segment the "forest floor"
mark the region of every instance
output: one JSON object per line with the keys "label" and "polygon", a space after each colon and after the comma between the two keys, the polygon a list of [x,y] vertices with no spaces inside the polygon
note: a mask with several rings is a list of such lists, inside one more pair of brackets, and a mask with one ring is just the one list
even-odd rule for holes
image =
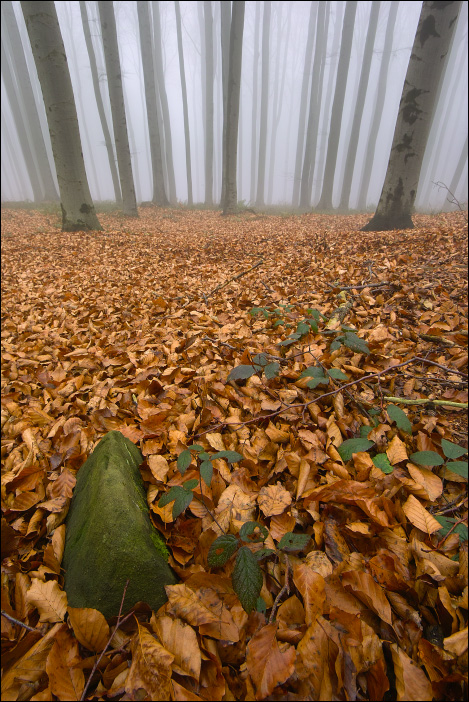
{"label": "forest floor", "polygon": [[[467,212],[414,216],[415,230],[360,233],[370,214],[270,216],[247,212],[225,219],[217,211],[145,208],[137,221],[112,213],[98,215],[104,232],[61,233],[57,214],[2,208],[2,699],[50,699],[301,700],[459,700],[467,693],[467,230]],[[152,519],[165,537],[181,584],[168,587],[168,603],[154,614],[141,609],[119,625],[105,654],[97,661],[111,635],[109,624],[95,609],[68,611],[61,570],[66,518],[77,471],[103,434],[115,428],[138,445],[146,459],[142,467]],[[169,489],[198,477],[201,447],[206,452],[238,452],[211,459],[214,475],[191,489],[197,497],[175,519],[174,504],[157,505]],[[257,521],[257,541],[243,530],[236,557],[219,548],[221,567],[209,567],[210,546],[222,532],[238,536],[243,523]],[[252,610],[250,572],[244,573],[247,591],[236,576],[246,549],[256,554],[263,571],[262,590]],[[193,445],[189,465],[177,457]]]}

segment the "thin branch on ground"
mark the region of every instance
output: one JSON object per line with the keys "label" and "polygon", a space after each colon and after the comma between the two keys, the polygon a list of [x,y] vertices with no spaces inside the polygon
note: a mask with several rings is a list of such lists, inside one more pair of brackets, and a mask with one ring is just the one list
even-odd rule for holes
{"label": "thin branch on ground", "polygon": [[277,595],[273,604],[271,612],[269,618],[268,622],[269,624],[273,622],[278,607],[281,599],[285,593],[290,593],[290,585],[289,581],[291,569],[291,566],[287,554],[282,554],[284,555],[286,568],[285,573],[285,583]]}
{"label": "thin branch on ground", "polygon": [[2,609],[1,611],[1,615],[13,623],[27,630],[41,635],[42,636],[41,632],[37,629],[30,626],[13,617],[6,612]]}

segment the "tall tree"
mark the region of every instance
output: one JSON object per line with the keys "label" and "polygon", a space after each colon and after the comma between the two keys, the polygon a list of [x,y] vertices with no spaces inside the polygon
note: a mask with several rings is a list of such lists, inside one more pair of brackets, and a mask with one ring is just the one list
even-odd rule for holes
{"label": "tall tree", "polygon": [[228,83],[230,52],[230,38],[231,16],[231,3],[223,0],[220,1],[221,21],[221,43],[222,65],[222,85],[223,107],[222,153],[222,177],[221,200],[221,206],[224,207],[225,197],[226,173],[226,159],[227,161],[226,148],[227,144],[226,139],[227,113]]}
{"label": "tall tree", "polygon": [[304,63],[298,123],[296,153],[294,175],[292,203],[292,207],[298,207],[299,201],[301,179],[302,165],[304,153],[307,101],[310,84],[310,78],[312,67],[313,50],[318,8],[319,3],[314,0],[311,3]]}
{"label": "tall tree", "polygon": [[186,167],[188,196],[188,204],[190,207],[193,203],[192,180],[191,153],[188,109],[187,92],[182,37],[180,5],[178,0],[175,0],[176,25],[179,61],[183,109],[184,126]]}
{"label": "tall tree", "polygon": [[468,158],[468,139],[467,134],[459,159],[451,181],[449,187],[449,191],[454,195],[458,186],[462,174],[466,163]]}
{"label": "tall tree", "polygon": [[121,203],[122,199],[119,180],[111,137],[99,85],[99,80],[95,53],[92,42],[85,0],[79,2],[83,28],[90,66],[94,93],[101,125],[103,132],[109,163],[116,202]]}
{"label": "tall tree", "polygon": [[214,78],[213,55],[213,24],[211,0],[204,0],[204,20],[205,42],[205,86],[206,97],[205,114],[206,118],[205,131],[205,205],[213,205],[213,160],[214,138],[214,107],[213,96]]}
{"label": "tall tree", "polygon": [[35,100],[28,69],[15,14],[10,0],[6,0],[1,3],[1,8],[3,20],[2,25],[2,40],[8,48],[8,52],[12,58],[12,64],[19,92],[22,98],[24,109],[22,113],[26,123],[28,133],[31,138],[31,145],[35,155],[44,190],[44,199],[50,201],[58,201],[59,198],[47,152],[43,133],[41,128],[38,107]]}
{"label": "tall tree", "polygon": [[386,27],[385,38],[377,86],[378,84],[372,115],[372,121],[364,153],[365,154],[361,172],[357,208],[362,211],[366,209],[368,192],[376,149],[378,132],[381,124],[385,100],[389,66],[392,50],[394,31],[399,4],[398,0],[390,3],[389,13]]}
{"label": "tall tree", "polygon": [[138,216],[127,127],[118,44],[113,2],[104,2],[100,0],[98,4],[105,61],[116,149],[124,213],[129,216]]}
{"label": "tall tree", "polygon": [[301,182],[300,199],[300,207],[309,209],[316,156],[317,135],[320,106],[320,98],[322,94],[322,85],[324,73],[322,69],[325,59],[325,42],[327,38],[327,32],[325,29],[326,16],[325,18],[326,7],[326,3],[320,3],[319,11],[317,19],[316,36],[316,41],[312,75],[311,79],[310,106],[306,136],[306,143],[305,148]]}
{"label": "tall tree", "polygon": [[162,42],[160,11],[160,3],[154,0],[152,4],[153,14],[154,54],[158,91],[161,104],[161,110],[164,138],[164,149],[168,178],[168,185],[169,199],[172,204],[176,204],[177,200],[173,156],[171,126],[168,101],[165,84],[163,63]]}
{"label": "tall tree", "polygon": [[337,158],[345,96],[350,59],[357,4],[357,0],[347,0],[344,16],[342,35],[337,73],[337,79],[332,108],[325,169],[321,196],[317,208],[323,210],[332,209],[332,195]]}
{"label": "tall tree", "polygon": [[260,123],[259,146],[258,174],[257,187],[256,204],[259,208],[264,206],[265,188],[266,143],[267,137],[268,113],[269,64],[270,38],[271,0],[265,0],[264,5],[262,42],[262,68],[261,91],[261,112]]}
{"label": "tall tree", "polygon": [[82,153],[77,114],[68,66],[54,2],[50,1],[24,0],[21,4],[40,83],[45,105],[57,175],[61,201],[63,231],[102,230],[91,197]]}
{"label": "tall tree", "polygon": [[255,12],[253,58],[253,78],[252,89],[253,93],[252,104],[251,135],[251,167],[250,190],[250,201],[253,205],[255,201],[256,191],[256,173],[257,151],[258,93],[258,69],[259,47],[260,6],[260,0],[256,0],[255,7]]}
{"label": "tall tree", "polygon": [[371,9],[362,65],[352,125],[345,166],[345,170],[339,209],[344,210],[348,210],[353,175],[364,107],[370,72],[371,64],[380,8],[380,1],[374,0],[371,4]]}
{"label": "tall tree", "polygon": [[147,0],[137,0],[137,8],[144,80],[146,108],[150,146],[153,181],[153,196],[152,200],[154,204],[164,207],[169,205],[164,184],[163,165],[160,134],[158,129],[157,112],[157,100],[153,67],[149,6]]}
{"label": "tall tree", "polygon": [[234,214],[237,209],[237,156],[239,116],[243,31],[244,27],[245,1],[237,0],[233,5],[230,34],[228,87],[227,104],[226,149],[226,170],[225,199],[223,203],[223,215]]}
{"label": "tall tree", "polygon": [[445,2],[435,2],[424,0],[409,62],[398,113],[387,171],[381,195],[374,217],[362,230],[367,231],[383,231],[397,229],[414,228],[411,216],[413,208],[439,81],[461,6],[461,0]]}

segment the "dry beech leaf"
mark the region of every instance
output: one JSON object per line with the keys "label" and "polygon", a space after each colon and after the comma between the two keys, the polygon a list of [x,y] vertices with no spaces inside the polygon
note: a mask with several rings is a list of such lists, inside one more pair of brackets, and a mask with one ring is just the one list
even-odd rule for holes
{"label": "dry beech leaf", "polygon": [[385,622],[392,626],[391,608],[382,588],[376,583],[372,576],[366,573],[358,571],[347,571],[341,574],[341,583],[343,587],[354,595]]}
{"label": "dry beech leaf", "polygon": [[288,645],[281,650],[277,641],[276,636],[278,626],[277,623],[270,623],[258,630],[251,639],[247,647],[246,666],[255,687],[257,700],[261,700],[269,696],[277,685],[284,683],[293,674],[296,655],[295,647]]}
{"label": "dry beech leaf", "polygon": [[407,469],[414,480],[421,485],[426,493],[426,498],[432,502],[436,501],[443,491],[443,481],[429,469],[418,466],[411,463],[407,463]]}
{"label": "dry beech leaf", "polygon": [[431,702],[434,698],[431,684],[422,669],[418,667],[414,661],[396,644],[390,644],[396,679],[397,700],[401,702],[407,701],[412,702],[426,701]]}
{"label": "dry beech leaf", "polygon": [[407,501],[403,504],[402,508],[409,521],[416,527],[427,534],[431,534],[441,529],[441,525],[423,506],[413,495],[409,495]]}
{"label": "dry beech leaf", "polygon": [[27,594],[27,600],[37,608],[40,614],[40,622],[56,622],[63,621],[67,607],[67,598],[65,592],[60,589],[58,583],[54,580],[50,580],[45,582],[37,578],[33,578],[31,586]]}
{"label": "dry beech leaf", "polygon": [[109,627],[103,614],[96,609],[88,608],[76,608],[68,607],[67,609],[72,627],[76,637],[81,644],[87,649],[96,653],[101,652],[106,645],[109,638]]}
{"label": "dry beech leaf", "polygon": [[309,627],[323,612],[325,599],[325,585],[324,578],[319,573],[314,571],[309,565],[303,563],[296,566],[293,573],[293,579],[296,587],[301,594],[305,610],[306,618],[306,623]]}
{"label": "dry beech leaf", "polygon": [[199,679],[201,666],[201,654],[197,639],[197,635],[192,627],[182,622],[178,619],[173,619],[167,616],[156,617],[153,615],[151,622],[153,629],[157,635],[160,642],[174,657],[172,668],[176,673],[189,676],[198,681]]}
{"label": "dry beech leaf", "polygon": [[80,665],[81,661],[78,649],[78,642],[66,628],[61,628],[57,633],[46,663],[46,671],[49,678],[49,685],[52,692],[59,700],[67,701],[72,700],[80,700],[82,695],[85,683],[84,673]]}
{"label": "dry beech leaf", "polygon": [[175,657],[161,645],[157,640],[145,627],[138,624],[138,630],[134,639],[132,663],[125,684],[125,690],[132,700],[139,689],[143,688],[152,700],[170,700],[172,667],[170,667]]}
{"label": "dry beech leaf", "polygon": [[235,642],[239,640],[239,631],[228,608],[213,589],[209,587],[193,590],[185,584],[166,586],[169,603],[173,612],[193,626],[205,627],[203,633],[214,638]]}
{"label": "dry beech leaf", "polygon": [[468,648],[468,627],[465,627],[464,629],[449,636],[444,639],[444,649],[449,652],[457,656],[462,655]]}
{"label": "dry beech leaf", "polygon": [[258,504],[260,509],[264,514],[267,517],[283,513],[287,507],[292,503],[292,495],[286,490],[282,486],[278,481],[277,484],[261,488],[258,498]]}
{"label": "dry beech leaf", "polygon": [[392,440],[389,445],[386,451],[387,456],[391,465],[395,465],[403,461],[408,460],[408,457],[405,445],[396,434]]}

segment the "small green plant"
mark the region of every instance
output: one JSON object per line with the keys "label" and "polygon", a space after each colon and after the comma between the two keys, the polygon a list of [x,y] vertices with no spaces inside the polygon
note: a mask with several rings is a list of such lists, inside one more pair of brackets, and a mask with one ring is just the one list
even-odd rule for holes
{"label": "small green plant", "polygon": [[[260,596],[263,580],[260,562],[280,552],[291,553],[302,550],[311,538],[307,535],[290,532],[282,537],[276,550],[263,547],[254,553],[244,544],[265,542],[269,534],[266,527],[255,521],[250,521],[243,524],[237,536],[225,533],[215,539],[210,548],[207,561],[211,567],[222,567],[237,552],[232,578],[233,586],[247,614],[254,608],[260,611],[265,611],[265,603]],[[230,464],[243,460],[243,456],[235,451],[225,450],[210,454],[200,444],[193,444],[180,453],[177,460],[177,469],[183,475],[191,464],[194,453],[199,469],[199,480],[195,478],[187,481],[181,486],[173,486],[158,502],[158,507],[163,507],[173,502],[172,515],[175,520],[192,502],[194,489],[198,484],[202,488],[201,479],[210,487],[213,474],[213,459],[225,458]]]}

